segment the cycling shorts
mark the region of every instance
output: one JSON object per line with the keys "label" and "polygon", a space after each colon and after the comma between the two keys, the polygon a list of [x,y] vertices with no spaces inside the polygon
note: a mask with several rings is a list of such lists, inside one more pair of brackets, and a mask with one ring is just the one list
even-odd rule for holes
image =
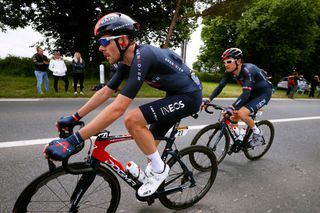
{"label": "cycling shorts", "polygon": [[272,93],[272,89],[270,86],[270,89],[266,89],[264,92],[264,93],[257,95],[259,96],[250,97],[248,101],[244,106],[253,114],[254,113],[264,106],[268,104],[269,100],[271,99]]}
{"label": "cycling shorts", "polygon": [[185,117],[187,117],[198,112],[202,102],[202,91],[196,91],[188,93],[169,96],[162,99],[157,100],[153,102],[145,104],[139,107],[144,117],[148,124],[151,124],[149,128],[153,135],[161,137],[165,135],[167,132],[176,122]]}

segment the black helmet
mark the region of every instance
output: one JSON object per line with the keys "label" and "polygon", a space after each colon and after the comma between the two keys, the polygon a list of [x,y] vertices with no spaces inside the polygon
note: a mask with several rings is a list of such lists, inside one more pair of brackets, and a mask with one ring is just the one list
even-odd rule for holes
{"label": "black helmet", "polygon": [[96,24],[94,30],[94,35],[98,37],[100,37],[104,35],[104,34],[108,34],[112,36],[123,35],[128,35],[132,39],[136,36],[139,30],[139,24],[131,18],[128,16],[124,14],[116,12],[114,12],[106,15],[99,19],[99,20]]}
{"label": "black helmet", "polygon": [[223,61],[224,60],[228,58],[231,58],[238,59],[243,57],[243,55],[242,51],[238,48],[230,48],[226,50],[225,50],[221,57]]}

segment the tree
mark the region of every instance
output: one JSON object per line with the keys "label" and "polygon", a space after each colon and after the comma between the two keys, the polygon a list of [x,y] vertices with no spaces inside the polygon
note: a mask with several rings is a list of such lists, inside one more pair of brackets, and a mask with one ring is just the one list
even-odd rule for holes
{"label": "tree", "polygon": [[[320,22],[320,2],[311,0],[257,0],[251,4],[249,9],[245,9],[242,16],[231,18],[227,15],[223,17],[209,17],[204,20],[204,29],[201,35],[205,44],[201,49],[201,53],[195,65],[202,68],[204,67],[206,71],[210,71],[210,67],[219,67],[220,55],[224,49],[234,46],[241,48],[244,52],[246,61],[255,63],[275,76],[276,81],[280,76],[284,76],[291,72],[294,66],[305,75],[309,72],[319,72],[320,68],[318,64],[320,48],[319,44],[320,34],[319,24]],[[219,52],[218,55],[215,51]]]}
{"label": "tree", "polygon": [[290,73],[293,67],[297,67],[297,65],[308,61],[311,54],[317,49],[316,42],[319,37],[320,29],[317,22],[319,19],[319,2],[311,0],[260,0],[244,13],[243,18],[238,22],[237,29],[238,33],[237,44],[241,47],[246,50],[248,59],[257,63],[265,69],[270,70],[270,74],[275,73],[279,75],[286,75]]}
{"label": "tree", "polygon": [[[80,51],[87,61],[91,59],[100,63],[102,59],[97,46],[93,33],[94,25],[101,16],[114,11],[119,11],[129,15],[142,25],[140,41],[157,43],[162,44],[164,43],[171,17],[174,12],[175,6],[171,0],[162,0],[158,1],[148,0],[75,0],[56,1],[30,0],[0,0],[1,4],[6,6],[0,9],[4,11],[0,15],[0,26],[2,30],[6,30],[4,26],[8,26],[12,28],[23,27],[30,25],[37,31],[43,34],[46,38],[45,42],[50,51],[59,50],[63,55],[72,56],[75,51]],[[170,45],[174,47],[179,45],[182,41],[190,36],[194,23],[187,20],[181,20],[176,25],[176,29],[172,35]],[[186,9],[182,7],[182,13]]]}

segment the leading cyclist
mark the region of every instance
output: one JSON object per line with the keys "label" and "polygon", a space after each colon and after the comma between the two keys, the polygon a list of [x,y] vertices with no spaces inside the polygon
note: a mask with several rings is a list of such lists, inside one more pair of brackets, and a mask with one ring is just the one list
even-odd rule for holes
{"label": "leading cyclist", "polygon": [[234,115],[230,117],[230,122],[237,123],[239,118],[247,124],[253,131],[253,139],[250,144],[252,146],[256,146],[260,145],[263,141],[262,132],[255,124],[253,120],[250,115],[258,110],[268,103],[271,98],[272,92],[272,85],[270,81],[268,81],[265,71],[259,68],[255,65],[250,63],[243,63],[243,55],[242,51],[238,48],[229,48],[223,53],[221,57],[225,66],[226,70],[223,78],[219,84],[214,90],[207,100],[205,100],[202,107],[206,107],[206,104],[211,102],[214,98],[218,96],[229,81],[234,80],[242,86],[242,93],[233,104],[229,107],[229,111]]}
{"label": "leading cyclist", "polygon": [[[139,30],[139,24],[127,15],[115,12],[103,16],[96,24],[94,31],[95,36],[99,38],[100,50],[111,65],[119,62],[118,69],[106,86],[101,89],[93,95],[86,104],[79,109],[74,115],[67,117],[62,117],[57,123],[58,127],[79,120],[93,110],[110,98],[117,89],[122,81],[127,78],[126,84],[111,104],[106,107],[90,122],[83,128],[69,137],[65,139],[54,140],[47,145],[44,150],[45,157],[54,160],[61,160],[71,155],[77,146],[85,140],[107,127],[124,114],[138,92],[144,82],[155,88],[166,92],[166,96],[162,99],[157,100],[143,105],[133,109],[125,115],[124,123],[128,131],[132,136],[141,150],[147,157],[150,162],[146,169],[146,173],[147,177],[143,184],[138,190],[138,194],[143,197],[153,194],[168,175],[170,168],[162,160],[157,148],[157,143],[152,135],[164,136],[177,120],[186,117],[195,113],[199,110],[202,100],[201,83],[195,76],[191,74],[191,70],[183,63],[181,58],[174,52],[166,49],[162,49],[148,45],[139,45],[135,42],[135,38]],[[151,123],[149,130],[146,126]]]}

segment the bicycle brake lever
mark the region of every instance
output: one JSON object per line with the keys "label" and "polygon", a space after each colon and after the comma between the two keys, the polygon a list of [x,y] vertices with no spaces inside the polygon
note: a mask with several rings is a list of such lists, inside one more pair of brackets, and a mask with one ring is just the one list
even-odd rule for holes
{"label": "bicycle brake lever", "polygon": [[55,170],[56,166],[52,161],[48,159],[48,161],[49,171],[52,172]]}

